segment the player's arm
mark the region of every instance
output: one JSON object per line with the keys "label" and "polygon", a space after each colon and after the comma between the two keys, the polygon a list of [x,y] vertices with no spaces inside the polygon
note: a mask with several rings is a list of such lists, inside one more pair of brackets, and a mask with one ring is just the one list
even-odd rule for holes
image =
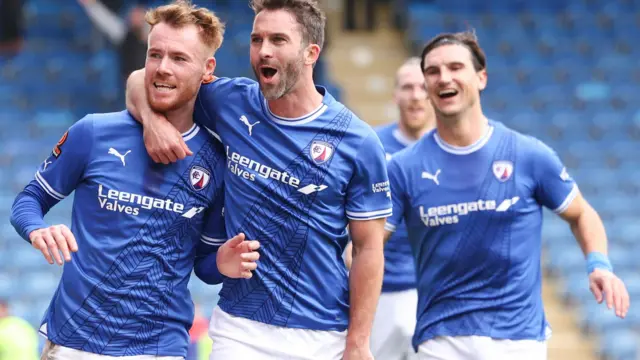
{"label": "player's arm", "polygon": [[76,252],[78,248],[75,238],[69,229],[64,225],[49,226],[44,220],[44,216],[52,207],[71,193],[82,180],[89,157],[93,139],[93,122],[86,117],[71,127],[54,147],[52,153],[38,169],[34,178],[16,198],[13,204],[11,212],[11,222],[17,232],[35,248],[41,251],[48,262],[53,265],[54,258],[58,264],[62,264],[61,252],[66,262],[71,260],[70,252]]}
{"label": "player's arm", "polygon": [[[405,197],[403,192],[404,186],[401,180],[401,173],[397,161],[392,160],[388,164],[389,181],[391,190],[391,196],[393,207],[393,211],[391,216],[387,218],[384,226],[383,241],[385,245],[395,231],[396,225],[401,223],[404,213],[404,201]],[[348,269],[350,269],[353,261],[353,246],[351,240],[345,249],[345,264]]]}
{"label": "player's arm", "polygon": [[[205,216],[205,226],[196,250],[194,272],[199,279],[208,284],[220,284],[223,280],[223,276],[234,278],[251,278],[253,270],[257,268],[259,241],[246,241],[244,233],[239,234],[227,241],[224,218],[224,188],[220,186],[212,206]],[[219,179],[223,178],[225,169],[222,167],[217,173]]]}
{"label": "player's arm", "polygon": [[346,214],[349,219],[349,228],[353,250],[353,258],[349,275],[350,297],[350,309],[346,355],[368,350],[371,330],[378,300],[381,290],[384,266],[383,245],[384,224],[392,209],[386,165],[385,153],[377,136],[372,132],[364,141],[359,148],[355,163],[354,174],[347,190]]}
{"label": "player's arm", "polygon": [[536,196],[543,205],[551,209],[568,223],[587,260],[587,272],[589,276],[590,288],[598,302],[605,300],[608,307],[615,308],[617,316],[624,317],[628,311],[629,303],[629,296],[623,282],[613,274],[613,268],[607,256],[607,236],[602,220],[595,210],[581,194],[575,182],[569,175],[555,152],[540,142],[540,151],[535,157],[534,169],[537,181]]}
{"label": "player's arm", "polygon": [[149,105],[146,94],[144,81],[145,73],[144,69],[134,71],[129,77],[126,86],[126,102],[127,108],[131,115],[143,125],[144,129],[143,134],[145,145],[150,156],[155,162],[166,164],[182,159],[193,154],[184,141],[181,134],[167,119],[164,115],[153,111]]}

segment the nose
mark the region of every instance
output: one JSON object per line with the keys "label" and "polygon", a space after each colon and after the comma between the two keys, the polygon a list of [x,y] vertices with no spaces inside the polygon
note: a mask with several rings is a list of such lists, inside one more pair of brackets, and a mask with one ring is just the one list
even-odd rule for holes
{"label": "nose", "polygon": [[446,69],[442,69],[440,73],[439,83],[446,84],[452,81],[452,76],[451,72],[448,69],[444,68]]}
{"label": "nose", "polygon": [[170,65],[169,63],[170,61],[167,56],[163,57],[158,66],[157,71],[160,74],[165,74],[165,75],[170,73]]}
{"label": "nose", "polygon": [[260,58],[272,58],[273,56],[273,51],[272,47],[268,41],[263,41],[260,47],[259,54]]}

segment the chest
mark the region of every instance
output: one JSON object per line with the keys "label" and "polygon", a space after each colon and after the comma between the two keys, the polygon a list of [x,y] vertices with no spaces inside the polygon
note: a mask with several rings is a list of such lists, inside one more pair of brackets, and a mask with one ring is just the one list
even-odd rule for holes
{"label": "chest", "polygon": [[219,118],[216,128],[226,152],[227,164],[225,179],[228,190],[245,195],[248,200],[261,198],[263,194],[267,199],[289,203],[313,199],[314,203],[336,204],[336,200],[343,197],[353,172],[353,150],[349,145],[348,127],[323,118],[317,118],[307,122],[292,124],[279,124],[260,111],[252,110],[229,109]]}
{"label": "chest", "polygon": [[519,167],[516,157],[501,157],[485,156],[481,154],[475,158],[460,162],[440,161],[436,158],[426,160],[409,172],[407,204],[410,209],[409,215],[410,223],[429,228],[455,227],[474,222],[496,222],[509,221],[515,217],[539,208],[534,198],[535,183],[527,168]]}
{"label": "chest", "polygon": [[83,185],[84,196],[96,199],[90,202],[96,205],[98,211],[129,217],[162,216],[177,216],[189,219],[196,219],[210,206],[216,193],[217,180],[210,161],[201,154],[197,154],[182,161],[168,165],[154,163],[149,157],[143,147],[115,147],[108,146],[95,148],[92,160],[88,164]]}

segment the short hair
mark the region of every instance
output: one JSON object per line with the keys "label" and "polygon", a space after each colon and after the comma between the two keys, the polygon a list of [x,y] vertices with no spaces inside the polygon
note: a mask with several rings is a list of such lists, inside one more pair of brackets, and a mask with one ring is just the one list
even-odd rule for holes
{"label": "short hair", "polygon": [[395,81],[395,86],[399,85],[398,76],[399,70],[405,67],[412,66],[419,67],[422,71],[421,60],[420,58],[416,56],[409,57],[411,58],[406,59],[404,63],[400,66],[396,72]]}
{"label": "short hair", "polygon": [[307,44],[316,44],[322,49],[324,44],[325,36],[326,15],[320,8],[316,0],[252,0],[250,6],[254,11],[256,15],[263,10],[276,10],[283,9],[289,11],[295,16],[296,20],[301,27],[302,35],[302,40]]}
{"label": "short hair", "polygon": [[146,22],[152,27],[160,23],[165,23],[176,28],[180,28],[190,25],[196,25],[200,30],[200,35],[201,39],[207,47],[211,48],[214,52],[218,50],[222,44],[224,35],[225,26],[215,13],[205,8],[195,6],[188,0],[177,0],[170,4],[157,7],[149,10],[145,15]]}
{"label": "short hair", "polygon": [[431,51],[441,46],[455,44],[463,46],[467,48],[471,54],[472,62],[475,70],[480,71],[486,69],[486,57],[479,44],[478,39],[474,31],[470,31],[451,33],[446,33],[440,34],[430,40],[422,50],[420,67],[423,72],[425,69],[425,58]]}

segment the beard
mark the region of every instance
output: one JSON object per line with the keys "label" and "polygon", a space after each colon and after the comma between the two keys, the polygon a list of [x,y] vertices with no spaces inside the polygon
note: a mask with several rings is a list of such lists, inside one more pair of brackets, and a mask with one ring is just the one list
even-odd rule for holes
{"label": "beard", "polygon": [[[301,75],[303,68],[304,60],[301,53],[299,57],[287,63],[282,70],[278,70],[276,76],[279,76],[277,83],[264,85],[260,80],[259,85],[264,97],[268,100],[276,100],[288,94],[298,81]],[[254,67],[253,71],[257,79],[261,79],[259,71]]]}
{"label": "beard", "polygon": [[171,98],[162,100],[156,99],[150,94],[154,89],[152,83],[147,89],[147,97],[151,110],[158,113],[165,114],[178,110],[187,104],[197,95],[199,85],[198,83],[195,87],[189,84],[186,89],[177,89],[172,90]]}

